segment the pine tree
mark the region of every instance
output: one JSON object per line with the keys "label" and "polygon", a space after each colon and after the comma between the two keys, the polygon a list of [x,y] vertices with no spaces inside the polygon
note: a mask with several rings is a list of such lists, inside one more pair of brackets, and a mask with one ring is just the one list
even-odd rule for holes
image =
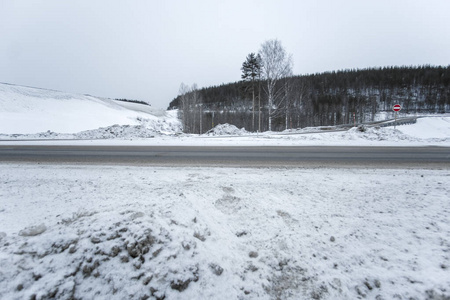
{"label": "pine tree", "polygon": [[242,65],[242,69],[241,67],[242,73],[241,78],[245,81],[250,83],[248,87],[251,91],[252,95],[252,130],[255,131],[255,81],[260,78],[261,72],[261,60],[259,55],[255,55],[255,53],[251,53],[246,57],[246,61]]}

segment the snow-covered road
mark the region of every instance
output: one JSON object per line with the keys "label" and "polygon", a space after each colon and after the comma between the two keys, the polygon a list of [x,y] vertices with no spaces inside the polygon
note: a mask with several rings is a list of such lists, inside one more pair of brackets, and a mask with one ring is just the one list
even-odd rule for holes
{"label": "snow-covered road", "polygon": [[0,164],[0,299],[42,299],[53,296],[59,299],[81,298],[86,299],[181,299],[394,299],[445,299],[438,296],[450,297],[450,190],[448,170],[398,169],[334,169],[180,168]]}

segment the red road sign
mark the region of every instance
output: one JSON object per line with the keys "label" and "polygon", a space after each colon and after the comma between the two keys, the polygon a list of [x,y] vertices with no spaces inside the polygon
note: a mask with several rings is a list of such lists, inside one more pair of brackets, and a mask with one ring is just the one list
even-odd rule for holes
{"label": "red road sign", "polygon": [[397,112],[401,110],[401,106],[398,104],[397,104],[393,106],[393,111]]}

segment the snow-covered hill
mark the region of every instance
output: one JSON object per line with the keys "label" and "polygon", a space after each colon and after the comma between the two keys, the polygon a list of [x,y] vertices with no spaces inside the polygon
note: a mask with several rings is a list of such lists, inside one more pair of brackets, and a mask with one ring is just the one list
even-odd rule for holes
{"label": "snow-covered hill", "polygon": [[150,106],[140,104],[123,102],[105,98],[100,98],[88,95],[74,94],[51,90],[0,83],[0,134],[32,134],[42,132],[73,133],[116,125],[142,126],[143,130],[158,131],[180,131],[180,125],[176,118],[171,114],[161,110],[154,109]]}

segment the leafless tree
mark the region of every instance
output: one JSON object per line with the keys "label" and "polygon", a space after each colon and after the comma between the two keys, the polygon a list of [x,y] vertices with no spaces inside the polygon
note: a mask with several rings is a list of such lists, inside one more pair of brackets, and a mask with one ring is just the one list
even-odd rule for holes
{"label": "leafless tree", "polygon": [[179,88],[180,100],[180,105],[179,116],[183,124],[184,132],[191,133],[203,133],[202,122],[203,106],[202,102],[202,98],[198,89],[197,84],[194,84],[190,87],[182,83]]}
{"label": "leafless tree", "polygon": [[291,121],[291,117],[293,102],[293,90],[292,77],[291,79],[292,74],[290,71],[289,77],[285,77],[283,80],[284,90],[284,98],[283,103],[284,101],[285,119],[285,128],[287,131],[287,129],[292,127]]}
{"label": "leafless tree", "polygon": [[266,82],[264,89],[268,99],[268,105],[269,131],[272,131],[272,119],[282,113],[282,106],[284,102],[284,90],[283,85],[277,85],[277,82],[281,79],[286,77],[292,74],[292,64],[293,66],[292,56],[287,54],[280,41],[276,39],[272,40],[269,40],[263,43],[259,52],[261,58],[263,78]]}
{"label": "leafless tree", "polygon": [[180,105],[178,113],[179,113],[179,117],[182,121],[183,127],[184,132],[190,132],[190,129],[191,131],[189,120],[190,122],[190,112],[189,114],[190,106],[189,88],[186,84],[182,83],[181,82],[179,90],[180,100]]}
{"label": "leafless tree", "polygon": [[[196,133],[198,132],[199,134],[203,133],[202,130],[202,98],[198,89],[198,87],[196,83],[194,83],[191,88],[190,90],[191,106],[191,114],[193,119],[192,128],[192,132]],[[198,121],[196,121],[197,115],[198,117]]]}

